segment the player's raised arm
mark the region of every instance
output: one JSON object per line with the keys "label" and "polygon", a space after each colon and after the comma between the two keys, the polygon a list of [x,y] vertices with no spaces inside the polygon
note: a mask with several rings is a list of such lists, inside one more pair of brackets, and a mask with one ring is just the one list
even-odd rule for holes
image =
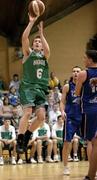
{"label": "player's raised arm", "polygon": [[84,70],[80,72],[78,76],[76,84],[75,93],[77,96],[80,96],[83,83],[84,83],[87,77],[87,75],[86,70]]}
{"label": "player's raised arm", "polygon": [[44,36],[43,31],[43,22],[41,21],[38,26],[39,32],[40,37],[42,42],[44,54],[47,60],[49,58],[50,54],[50,49],[47,41]]}
{"label": "player's raised arm", "polygon": [[29,16],[29,22],[26,28],[23,33],[22,38],[22,48],[24,56],[25,57],[27,57],[28,56],[30,51],[29,52],[30,47],[29,40],[29,35],[34,24],[38,17],[34,17],[30,16],[30,14],[28,14]]}

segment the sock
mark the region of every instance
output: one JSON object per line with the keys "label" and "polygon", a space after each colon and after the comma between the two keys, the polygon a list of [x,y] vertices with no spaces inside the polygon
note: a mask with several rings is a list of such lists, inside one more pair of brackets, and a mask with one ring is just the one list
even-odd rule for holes
{"label": "sock", "polygon": [[24,144],[26,147],[28,143],[32,133],[32,132],[28,130],[25,132],[24,139]]}
{"label": "sock", "polygon": [[17,140],[18,144],[19,143],[23,142],[24,138],[24,134],[19,134]]}
{"label": "sock", "polygon": [[84,177],[87,179],[85,180],[91,180],[88,176]]}
{"label": "sock", "polygon": [[74,157],[77,156],[77,153],[74,153]]}

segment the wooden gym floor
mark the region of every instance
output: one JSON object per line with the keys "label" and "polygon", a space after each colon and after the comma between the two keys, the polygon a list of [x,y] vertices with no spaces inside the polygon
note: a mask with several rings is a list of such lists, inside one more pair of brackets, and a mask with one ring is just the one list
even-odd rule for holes
{"label": "wooden gym floor", "polygon": [[2,166],[0,166],[0,180],[83,180],[83,177],[87,174],[88,166],[88,162],[86,161],[81,161],[79,162],[71,162],[69,163],[69,167],[71,170],[71,175],[69,176],[64,176],[63,173],[63,166],[62,162],[56,163],[45,163],[45,162],[42,164],[31,164],[15,165],[5,164]]}

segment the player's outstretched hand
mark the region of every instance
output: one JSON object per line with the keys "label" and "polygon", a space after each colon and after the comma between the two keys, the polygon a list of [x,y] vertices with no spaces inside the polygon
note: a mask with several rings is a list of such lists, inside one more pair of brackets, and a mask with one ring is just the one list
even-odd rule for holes
{"label": "player's outstretched hand", "polygon": [[35,16],[35,18],[33,15],[33,17],[28,13],[30,23],[31,22],[35,21],[34,22],[38,19],[39,16]]}
{"label": "player's outstretched hand", "polygon": [[41,21],[38,25],[39,33],[40,35],[43,34],[43,21]]}

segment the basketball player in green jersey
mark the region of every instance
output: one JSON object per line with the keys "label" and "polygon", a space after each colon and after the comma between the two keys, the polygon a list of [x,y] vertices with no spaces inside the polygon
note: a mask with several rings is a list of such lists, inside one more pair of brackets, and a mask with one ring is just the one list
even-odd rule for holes
{"label": "basketball player in green jersey", "polygon": [[[23,61],[23,75],[20,86],[20,97],[21,103],[23,106],[23,116],[20,121],[19,125],[19,129],[17,141],[17,152],[22,154],[24,150],[27,145],[28,142],[31,134],[35,129],[37,129],[45,117],[45,109],[46,95],[48,92],[49,70],[48,72],[48,63],[47,59],[48,59],[50,55],[50,51],[49,46],[43,34],[43,22],[40,22],[38,26],[39,31],[39,35],[35,37],[32,44],[32,48],[30,48],[29,37],[30,32],[32,28],[38,17],[31,17],[29,14],[29,22],[26,28],[23,33],[22,38],[22,48],[24,56]],[[30,119],[32,112],[36,112],[36,117],[32,123],[28,130],[27,129],[27,124],[29,119]]]}

